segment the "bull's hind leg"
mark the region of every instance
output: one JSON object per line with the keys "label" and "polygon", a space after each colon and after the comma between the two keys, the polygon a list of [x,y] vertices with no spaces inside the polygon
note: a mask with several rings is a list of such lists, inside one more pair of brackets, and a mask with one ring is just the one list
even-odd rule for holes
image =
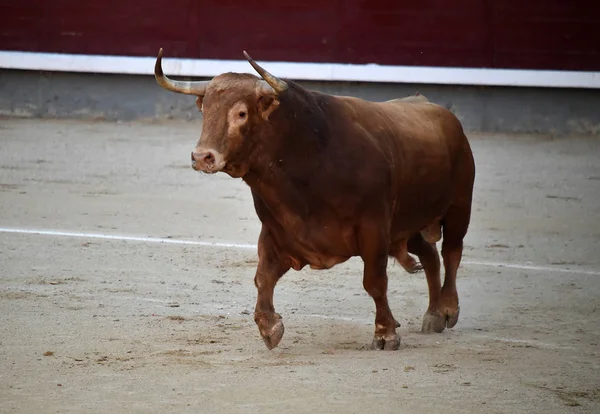
{"label": "bull's hind leg", "polygon": [[254,281],[258,291],[256,306],[254,316],[254,320],[258,327],[261,336],[268,349],[272,349],[278,345],[284,333],[284,326],[280,315],[275,312],[273,301],[274,288],[279,278],[289,270],[290,266],[286,262],[282,260],[272,239],[267,230],[263,227],[259,238],[258,249],[259,260]]}
{"label": "bull's hind leg", "polygon": [[423,266],[427,281],[429,293],[429,304],[428,309],[424,317],[422,330],[425,332],[441,332],[444,328],[438,321],[439,318],[432,316],[438,314],[438,310],[441,294],[440,271],[440,261],[438,252],[435,244],[427,242],[419,232],[409,239],[408,244],[408,250],[418,256]]}
{"label": "bull's hind leg", "polygon": [[462,257],[463,239],[466,234],[470,218],[470,206],[453,206],[448,210],[443,220],[443,231],[442,254],[445,271],[444,285],[439,289],[439,269],[438,273],[437,284],[432,285],[428,276],[430,296],[430,301],[428,309],[424,316],[422,328],[422,332],[442,332],[446,327],[451,328],[455,326],[458,320],[460,310],[456,282],[457,271]]}
{"label": "bull's hind leg", "polygon": [[442,321],[446,327],[451,328],[455,326],[458,320],[460,307],[456,284],[457,271],[461,261],[463,249],[463,241],[468,229],[470,218],[470,205],[462,206],[451,206],[444,218],[443,231],[442,254],[445,271],[445,277],[441,292],[440,302],[438,307]]}
{"label": "bull's hind leg", "polygon": [[[459,315],[459,301],[456,286],[457,271],[462,257],[463,241],[469,226],[471,211],[472,195],[475,172],[475,167],[470,148],[465,137],[465,142],[461,159],[454,174],[453,201],[442,218],[441,222],[443,230],[442,253],[445,271],[444,283],[440,290],[437,301],[432,298],[432,287],[430,282],[430,305],[424,317],[422,329],[425,332],[442,332],[446,327],[451,328],[456,325]],[[430,235],[432,240],[439,240],[439,227],[429,227],[425,233],[426,237]]]}

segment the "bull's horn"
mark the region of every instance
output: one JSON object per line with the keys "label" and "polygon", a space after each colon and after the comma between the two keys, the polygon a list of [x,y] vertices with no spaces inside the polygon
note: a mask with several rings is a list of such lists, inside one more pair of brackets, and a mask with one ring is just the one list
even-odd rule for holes
{"label": "bull's horn", "polygon": [[274,90],[276,94],[278,94],[288,89],[288,86],[286,82],[274,76],[257,64],[248,54],[244,49],[243,53],[248,61],[252,66],[261,76]]}
{"label": "bull's horn", "polygon": [[188,81],[178,81],[170,79],[163,73],[162,66],[163,49],[160,48],[155,65],[155,71],[154,69],[155,78],[159,85],[168,90],[179,93],[200,96],[204,96],[206,89],[211,81],[196,81],[192,82]]}

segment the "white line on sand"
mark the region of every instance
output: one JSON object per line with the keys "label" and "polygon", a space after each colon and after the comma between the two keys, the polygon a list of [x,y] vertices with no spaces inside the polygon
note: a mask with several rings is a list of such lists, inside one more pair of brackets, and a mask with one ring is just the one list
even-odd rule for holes
{"label": "white line on sand", "polygon": [[51,236],[100,239],[126,241],[132,241],[154,243],[193,245],[219,247],[228,247],[248,249],[255,249],[257,246],[253,244],[245,244],[221,242],[214,242],[187,240],[183,240],[168,238],[146,237],[119,235],[114,235],[95,233],[72,232],[52,230],[30,229],[8,228],[0,228],[0,233],[8,233],[27,234]]}
{"label": "white line on sand", "polygon": [[[145,237],[96,233],[72,232],[53,230],[10,228],[0,227],[0,233],[25,234],[64,237],[86,238],[112,240],[170,244],[189,245],[229,248],[252,249],[258,248],[255,244],[250,244],[227,242],[214,242],[176,239],[169,238]],[[575,274],[582,274],[600,276],[600,271],[581,269],[572,269],[566,268],[513,263],[462,260],[462,264],[487,267],[542,271]]]}

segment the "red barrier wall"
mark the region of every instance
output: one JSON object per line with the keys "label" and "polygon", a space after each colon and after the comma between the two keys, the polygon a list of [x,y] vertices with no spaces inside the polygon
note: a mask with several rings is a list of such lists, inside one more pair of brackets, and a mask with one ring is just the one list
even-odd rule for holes
{"label": "red barrier wall", "polygon": [[155,56],[160,46],[171,57],[242,59],[242,48],[263,61],[374,63],[390,65],[409,65],[536,69],[600,70],[600,2],[577,0],[418,0],[369,0],[328,1],[322,0],[266,0],[259,2],[248,0],[117,0],[90,1],[74,0],[0,0],[0,49],[45,52]]}

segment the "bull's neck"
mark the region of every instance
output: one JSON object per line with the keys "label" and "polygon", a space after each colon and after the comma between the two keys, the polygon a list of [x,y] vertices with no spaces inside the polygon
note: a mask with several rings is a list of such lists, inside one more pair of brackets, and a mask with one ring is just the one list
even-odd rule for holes
{"label": "bull's neck", "polygon": [[318,176],[318,166],[321,156],[318,152],[310,150],[306,147],[301,151],[294,145],[288,148],[284,147],[279,151],[269,154],[263,153],[243,179],[251,188],[272,211],[278,211],[285,209],[303,218],[308,212],[307,200],[311,198],[311,180]]}
{"label": "bull's neck", "polygon": [[292,83],[291,87],[296,91],[287,96],[282,96],[280,107],[272,114],[273,130],[279,132],[258,151],[250,170],[243,180],[269,205],[282,204],[301,215],[307,212],[307,198],[319,197],[319,194],[314,193],[316,186],[313,180],[322,179],[319,168],[326,160],[331,138],[327,115],[327,108],[330,104],[330,97],[302,89]]}

